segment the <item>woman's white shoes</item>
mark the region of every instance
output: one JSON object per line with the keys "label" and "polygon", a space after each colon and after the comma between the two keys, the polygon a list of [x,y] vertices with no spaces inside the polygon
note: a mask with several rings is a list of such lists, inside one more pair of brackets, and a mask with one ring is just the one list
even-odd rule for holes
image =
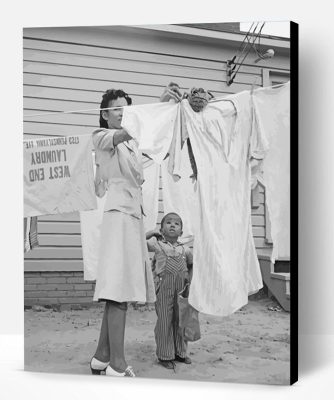
{"label": "woman's white shoes", "polygon": [[118,372],[113,369],[110,365],[107,366],[105,374],[108,376],[123,377],[127,376],[130,377],[134,377],[136,376],[134,372],[132,367],[130,366],[127,367],[124,372]]}
{"label": "woman's white shoes", "polygon": [[135,372],[134,374],[133,368],[132,366],[128,366],[125,371],[125,376],[132,377],[136,377]]}
{"label": "woman's white shoes", "polygon": [[106,369],[106,374],[107,376],[111,376],[120,377],[125,376],[125,372],[120,373],[120,372],[115,371],[109,364],[108,367]]}
{"label": "woman's white shoes", "polygon": [[102,372],[106,371],[107,368],[109,364],[109,362],[101,362],[94,357],[91,359],[90,366],[92,374],[97,375],[101,375]]}
{"label": "woman's white shoes", "polygon": [[92,374],[96,375],[100,375],[105,372],[105,375],[109,376],[122,377],[126,376],[130,377],[134,377],[136,376],[133,370],[132,366],[128,366],[125,370],[124,372],[118,372],[112,368],[109,364],[109,362],[101,362],[94,357],[91,359],[90,366]]}

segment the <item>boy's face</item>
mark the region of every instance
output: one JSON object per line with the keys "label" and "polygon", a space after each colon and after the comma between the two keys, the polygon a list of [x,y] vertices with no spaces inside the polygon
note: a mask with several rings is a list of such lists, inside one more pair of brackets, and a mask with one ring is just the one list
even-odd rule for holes
{"label": "boy's face", "polygon": [[177,238],[182,235],[182,222],[179,216],[175,215],[168,215],[165,219],[163,225],[161,229],[161,233],[167,238],[169,237],[172,238]]}

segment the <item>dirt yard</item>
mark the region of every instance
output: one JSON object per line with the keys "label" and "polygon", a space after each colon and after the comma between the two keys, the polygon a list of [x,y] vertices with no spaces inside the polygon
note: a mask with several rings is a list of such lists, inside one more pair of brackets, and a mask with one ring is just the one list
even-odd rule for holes
{"label": "dirt yard", "polygon": [[[178,363],[175,371],[166,369],[157,363],[155,353],[154,328],[156,317],[153,307],[143,306],[136,308],[129,306],[126,329],[126,357],[129,364],[133,366],[138,377],[208,381],[276,384],[289,384],[290,332],[290,315],[279,308],[276,303],[267,298],[254,300],[233,315],[225,318],[219,318],[200,314],[202,339],[189,345],[188,355],[193,359],[191,366]],[[56,372],[70,374],[90,374],[89,362],[96,348],[103,310],[100,304],[98,307],[59,312],[54,310],[37,307],[25,311],[25,369],[31,371]],[[101,379],[107,379],[104,375]]]}

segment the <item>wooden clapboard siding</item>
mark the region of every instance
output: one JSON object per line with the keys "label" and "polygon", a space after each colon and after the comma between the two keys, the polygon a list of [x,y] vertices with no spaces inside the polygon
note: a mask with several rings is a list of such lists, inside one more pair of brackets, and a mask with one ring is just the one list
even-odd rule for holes
{"label": "wooden clapboard siding", "polygon": [[255,226],[259,226],[264,227],[265,223],[265,220],[263,215],[252,215],[252,225]]}
{"label": "wooden clapboard siding", "polygon": [[76,247],[60,246],[59,247],[53,246],[45,246],[39,247],[34,249],[26,254],[25,259],[46,259],[50,260],[59,259],[73,259],[82,260],[82,250],[81,246]]}
{"label": "wooden clapboard siding", "polygon": [[[226,71],[226,62],[210,68],[190,66],[182,66],[182,76],[179,65],[160,63],[154,62],[154,69],[152,70],[152,62],[102,57],[98,59],[94,56],[86,56],[73,54],[69,62],[67,55],[63,53],[46,50],[34,50],[26,49],[25,54],[24,63],[32,72],[36,73],[35,68],[39,68],[44,75],[47,72],[42,69],[47,55],[48,61],[47,65],[54,68],[68,66],[83,68],[93,70],[100,80],[101,79],[100,72],[105,75],[108,71],[110,77],[119,74],[120,78],[124,75],[127,79],[127,73],[140,74],[161,77],[171,77],[171,78],[187,76],[197,80],[221,82],[221,70]],[[254,70],[249,70],[248,74],[241,67],[240,74],[237,78],[237,82],[252,84],[253,80]],[[26,72],[30,72],[27,68]]]}
{"label": "wooden clapboard siding", "polygon": [[[225,69],[227,59],[232,58],[233,52],[230,48],[224,47],[224,52],[219,54],[215,50],[214,59],[205,57],[201,51],[196,57],[187,57],[186,53],[182,56],[177,57],[175,53],[171,55],[164,54],[160,52],[144,52],[139,49],[129,50],[125,48],[114,48],[110,46],[103,46],[83,44],[70,43],[66,41],[54,40],[41,40],[37,37],[34,39],[27,38],[35,35],[31,30],[24,32],[24,39],[23,43],[25,51],[24,58],[28,60],[28,56],[27,50],[53,52],[60,56],[64,54],[68,62],[68,54],[79,56],[92,56],[95,61],[93,66],[99,63],[100,59],[105,60],[111,59],[116,60],[120,60],[124,66],[123,71],[129,64],[131,70],[140,71],[145,62],[150,69],[154,64],[154,72],[158,67],[163,68],[167,75],[173,74],[168,69],[175,67],[187,67],[221,71],[223,66]],[[289,70],[289,61],[286,56],[284,60],[276,61],[277,54],[270,64],[265,64],[264,69],[269,68],[272,70]],[[239,69],[240,74],[247,73],[251,74],[258,73],[254,66],[246,62]],[[189,62],[189,58],[191,58],[191,63]],[[47,62],[53,61],[48,59]],[[193,46],[194,42],[190,44]]]}
{"label": "wooden clapboard siding", "polygon": [[[38,111],[44,111],[48,112],[61,111],[81,110],[94,109],[99,108],[99,102],[86,102],[73,100],[63,99],[58,99],[36,98],[28,96],[24,98],[24,104],[25,113],[28,114]],[[98,111],[87,111],[79,113],[81,114],[94,115],[95,119],[98,114]],[[73,115],[78,115],[77,113]]]}
{"label": "wooden clapboard siding", "polygon": [[81,238],[80,234],[57,234],[53,233],[51,234],[39,234],[39,238],[38,236],[40,246],[81,246]]}
{"label": "wooden clapboard siding", "polygon": [[[111,78],[114,81],[121,83],[137,83],[139,80],[141,85],[149,85],[161,87],[165,86],[166,79],[175,80],[182,77],[182,85],[185,90],[193,86],[204,86],[209,90],[218,92],[224,89],[231,93],[235,92],[232,87],[226,88],[221,79],[222,66],[219,71],[193,69],[193,71],[186,71],[176,74],[158,74],[156,70],[144,72],[137,72],[120,70],[112,68],[101,68],[95,69],[90,67],[73,65],[66,64],[66,65],[50,63],[32,62],[24,61],[24,73],[28,75],[32,75],[31,82],[37,81],[38,82],[46,76],[55,76],[75,78],[80,80],[87,79],[92,80],[94,85],[97,82],[109,82]],[[238,74],[236,82],[242,90],[242,85],[248,85],[253,83],[254,79],[254,75],[250,76],[243,73],[240,77]],[[202,71],[202,74],[195,73],[193,72]],[[35,75],[39,75],[38,79]]]}
{"label": "wooden clapboard siding", "polygon": [[49,222],[39,221],[38,224],[38,232],[41,234],[48,234],[52,233],[63,234],[79,234],[80,232],[80,223],[78,222],[57,221],[53,221]]}
{"label": "wooden clapboard siding", "polygon": [[265,207],[265,199],[264,190],[263,186],[259,184],[257,188],[257,192],[256,207],[252,209],[252,217],[253,233],[255,245],[259,253],[263,253],[266,249],[271,248],[271,244],[268,243],[265,237],[266,233]]}
{"label": "wooden clapboard siding", "polygon": [[[156,103],[166,84],[171,81],[179,82],[182,90],[187,90],[194,86],[202,86],[211,91],[218,97],[263,85],[269,70],[285,74],[289,69],[288,47],[276,48],[274,40],[271,47],[275,49],[275,58],[264,63],[254,64],[250,61],[241,67],[233,85],[226,86],[226,62],[234,56],[237,46],[224,39],[210,39],[203,37],[192,37],[176,33],[152,31],[131,27],[71,27],[69,28],[52,28],[24,29],[23,54],[24,137],[29,138],[45,136],[57,136],[90,134],[98,125],[98,111],[81,111],[75,114],[57,114],[33,117],[28,115],[46,112],[95,109],[99,107],[102,93],[109,87],[122,88],[130,94],[135,104]],[[81,271],[83,267],[81,245],[79,213],[71,213],[62,215],[38,217],[38,230],[40,247],[26,254],[25,267],[27,271]],[[258,195],[256,207],[252,209],[252,219],[254,239],[257,249],[268,248],[265,238],[265,223],[264,192],[260,189]],[[158,223],[163,215],[162,197],[160,192]]]}
{"label": "wooden clapboard siding", "polygon": [[56,259],[52,260],[34,259],[25,259],[25,271],[83,271],[83,260],[66,260]]}
{"label": "wooden clapboard siding", "polygon": [[260,203],[258,207],[252,210],[252,216],[258,216],[256,215],[264,216],[264,204],[262,203]]}
{"label": "wooden clapboard siding", "polygon": [[60,221],[77,222],[81,221],[80,220],[79,212],[74,212],[70,213],[60,214],[54,215],[46,215],[38,217],[38,221],[41,222]]}
{"label": "wooden clapboard siding", "polygon": [[[203,35],[190,37],[189,35],[180,34],[147,29],[140,29],[136,27],[120,26],[115,27],[73,27],[51,28],[32,28],[24,29],[24,37],[32,39],[40,39],[48,41],[53,41],[88,46],[101,49],[103,54],[103,50],[107,49],[123,51],[135,51],[150,55],[154,59],[160,55],[165,56],[170,55],[176,58],[185,60],[189,58],[200,59],[211,61],[226,61],[227,56],[229,60],[235,55],[237,47],[241,44],[224,40],[224,34],[219,38],[207,38]],[[289,68],[289,44],[280,40],[270,40],[270,46],[276,50],[275,59],[268,60],[265,64],[269,67]],[[280,47],[275,49],[275,42]],[[239,34],[241,41],[244,35]],[[254,59],[257,57],[253,55]]]}
{"label": "wooden clapboard siding", "polygon": [[[24,101],[29,98],[38,99],[52,99],[56,99],[68,102],[73,102],[77,101],[83,103],[87,103],[96,102],[97,108],[98,108],[101,100],[100,98],[101,92],[92,91],[84,90],[76,90],[64,88],[56,88],[31,85],[25,84],[23,88]],[[154,102],[158,101],[158,97],[154,96],[142,95],[143,94],[133,95],[131,92],[131,96],[135,104],[145,104]],[[72,106],[71,108],[66,108],[65,111],[70,110],[75,110]],[[90,108],[86,106],[85,109]]]}
{"label": "wooden clapboard siding", "polygon": [[92,127],[70,125],[46,123],[42,122],[41,123],[35,122],[24,123],[25,139],[30,137],[39,136],[73,136],[86,134],[90,134],[92,131]]}

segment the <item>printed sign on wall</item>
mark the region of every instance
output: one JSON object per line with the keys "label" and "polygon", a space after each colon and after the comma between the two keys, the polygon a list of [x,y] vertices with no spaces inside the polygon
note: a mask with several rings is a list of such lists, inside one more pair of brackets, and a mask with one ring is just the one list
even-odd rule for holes
{"label": "printed sign on wall", "polygon": [[94,177],[92,157],[92,145],[91,135],[84,135],[82,136],[56,137],[27,140],[23,141],[24,165],[24,216],[29,217],[42,215],[63,213],[77,211],[96,209],[97,207],[94,185]]}

